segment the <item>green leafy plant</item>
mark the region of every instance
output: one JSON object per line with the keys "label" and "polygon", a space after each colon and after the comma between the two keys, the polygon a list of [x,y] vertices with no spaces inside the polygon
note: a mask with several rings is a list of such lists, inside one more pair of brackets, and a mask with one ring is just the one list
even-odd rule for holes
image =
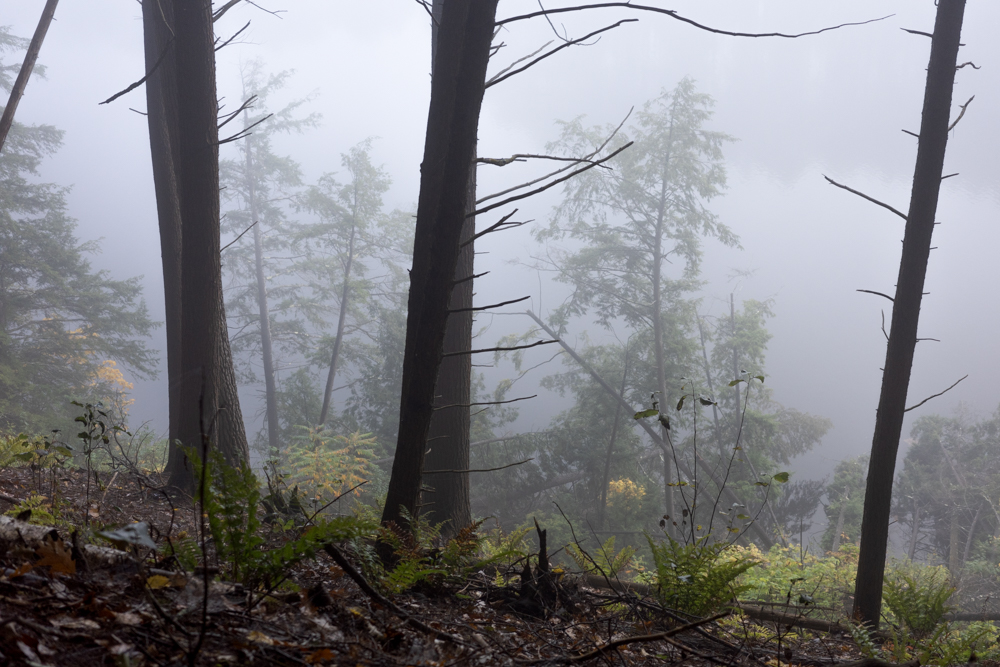
{"label": "green leafy plant", "polygon": [[[299,530],[283,532],[279,535],[267,535],[263,530],[261,512],[263,499],[260,482],[248,465],[229,466],[218,452],[210,452],[208,466],[204,473],[208,483],[198,498],[203,512],[207,517],[220,571],[227,579],[241,584],[252,593],[248,601],[251,605],[285,581],[290,566],[304,559],[311,558],[328,542],[353,539],[372,534],[374,527],[350,515],[316,520]],[[202,476],[202,462],[190,449],[187,453],[195,465],[196,479]]]}
{"label": "green leafy plant", "polygon": [[746,590],[747,586],[738,583],[739,577],[758,562],[731,550],[730,544],[724,542],[708,543],[704,537],[692,544],[684,544],[666,535],[663,541],[657,542],[647,534],[646,538],[653,556],[656,576],[656,593],[660,603],[669,608],[695,616],[706,616],[717,610]]}
{"label": "green leafy plant", "polygon": [[375,439],[371,433],[356,432],[346,435],[333,434],[324,427],[314,427],[298,426],[302,433],[294,438],[285,453],[289,471],[288,482],[300,486],[304,493],[318,501],[324,497],[340,495],[366,481],[369,475],[370,462],[374,457]]}
{"label": "green leafy plant", "polygon": [[950,608],[947,602],[956,589],[951,584],[947,569],[942,566],[930,567],[904,563],[898,563],[884,576],[883,593],[883,600],[895,617],[913,637],[922,638],[931,634]]}
{"label": "green leafy plant", "polygon": [[5,513],[8,516],[17,517],[27,511],[31,511],[27,520],[32,523],[45,526],[53,526],[57,524],[61,518],[61,516],[57,506],[46,497],[37,493],[32,493],[25,499],[13,507]]}
{"label": "green leafy plant", "polygon": [[637,550],[628,544],[616,553],[615,548],[615,536],[611,536],[597,549],[593,553],[585,552],[577,543],[571,543],[566,545],[567,552],[580,569],[588,573],[593,573],[612,578],[617,576],[632,564]]}

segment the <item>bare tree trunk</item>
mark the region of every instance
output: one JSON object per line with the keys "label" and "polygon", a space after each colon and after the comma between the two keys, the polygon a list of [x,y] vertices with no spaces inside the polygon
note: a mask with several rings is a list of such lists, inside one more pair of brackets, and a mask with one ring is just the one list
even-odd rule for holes
{"label": "bare tree trunk", "polygon": [[6,138],[12,126],[15,113],[33,69],[49,26],[54,16],[58,0],[47,0],[33,36],[30,42],[22,65],[12,87],[8,102],[0,119],[0,150],[1,152]]}
{"label": "bare tree trunk", "polygon": [[920,308],[935,219],[950,121],[950,112],[960,38],[966,0],[939,0],[931,47],[914,177],[901,257],[866,489],[853,616],[873,629],[879,625],[894,472],[917,334]]}
{"label": "bare tree trunk", "polygon": [[350,290],[350,281],[354,258],[356,233],[357,229],[355,217],[352,222],[347,259],[344,269],[343,283],[340,302],[340,309],[336,336],[326,383],[324,390],[324,398],[318,424],[322,427],[327,421],[332,400],[332,393],[339,361],[339,355],[342,347],[346,324],[346,317],[349,306]]}
{"label": "bare tree trunk", "polygon": [[[245,140],[245,174],[249,204],[254,235],[255,269],[263,368],[265,383],[265,397],[268,444],[271,456],[279,450],[276,385],[266,280],[263,258],[262,237],[259,220],[255,188],[255,174],[253,156],[252,135],[248,134]],[[249,123],[246,111],[244,111],[244,130],[248,129]]]}
{"label": "bare tree trunk", "polygon": [[[616,406],[616,410],[605,458],[601,486],[601,494],[597,524],[600,529],[606,529],[605,522],[608,486],[610,481],[610,466],[615,443],[618,432],[623,402],[619,401]],[[629,352],[629,348],[626,344],[621,385],[619,395],[623,401],[627,383]]]}
{"label": "bare tree trunk", "polygon": [[839,512],[831,547],[831,551],[836,552],[839,550],[843,533],[845,516],[847,505],[849,498],[849,490],[846,490],[841,500],[841,506]]}
{"label": "bare tree trunk", "polygon": [[[497,0],[479,0],[475,2],[448,2],[442,12],[436,58],[421,179],[408,307],[400,409],[400,425],[395,456],[382,521],[402,524],[404,512],[416,515],[428,434],[433,410],[435,387],[444,351],[443,345],[462,232],[465,224],[471,165],[485,85],[485,77],[494,27]],[[383,545],[382,557],[390,556]],[[447,352],[466,353],[466,349]]]}
{"label": "bare tree trunk", "polygon": [[971,550],[971,548],[976,526],[981,515],[982,507],[977,508],[967,532],[965,544],[959,568],[963,569],[965,564],[968,560]]}
{"label": "bare tree trunk", "polygon": [[920,516],[920,508],[917,499],[913,498],[913,522],[909,545],[908,552],[908,559],[912,562],[914,558],[919,536]]}
{"label": "bare tree trunk", "polygon": [[[711,369],[707,352],[706,338],[702,321],[698,316],[697,321],[699,331],[704,368],[708,391],[714,397],[716,396],[714,384],[711,373]],[[723,437],[716,398],[712,406],[714,428],[719,452],[720,460],[725,460],[727,457],[723,441]]]}

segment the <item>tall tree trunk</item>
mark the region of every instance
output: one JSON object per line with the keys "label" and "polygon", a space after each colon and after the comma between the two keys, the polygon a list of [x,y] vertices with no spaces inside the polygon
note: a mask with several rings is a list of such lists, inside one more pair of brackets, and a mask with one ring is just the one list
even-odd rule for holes
{"label": "tall tree trunk", "polygon": [[[651,261],[651,277],[653,297],[651,317],[653,325],[654,343],[654,356],[656,365],[660,412],[666,412],[667,394],[662,313],[662,292],[661,288],[663,252],[662,247],[664,218],[666,213],[668,168],[670,157],[669,147],[664,160],[660,197],[654,234],[654,245]],[[666,430],[666,426],[661,423],[660,427],[662,435],[660,442],[663,459],[663,467],[666,520],[665,529],[668,535],[673,536],[683,531],[676,521],[672,465],[673,451],[669,444],[669,435]],[[678,530],[673,530],[676,523]],[[670,135],[672,138],[672,125]]]}
{"label": "tall tree trunk", "polygon": [[933,231],[949,129],[951,104],[965,4],[965,0],[939,0],[931,46],[915,169],[901,257],[866,489],[853,616],[873,628],[879,625],[894,472],[917,334],[920,308]]}
{"label": "tall tree trunk", "polygon": [[[699,316],[696,321],[698,325],[702,352],[703,364],[708,390],[713,397],[716,396],[713,378],[712,379],[711,368],[707,352],[706,338],[702,321]],[[726,460],[727,454],[723,441],[723,437],[718,408],[717,399],[714,399],[712,406],[714,430],[717,442],[720,460]]]}
{"label": "tall tree trunk", "polygon": [[[248,460],[248,452],[225,321],[219,254],[218,147],[211,5],[201,0],[178,2],[143,2],[144,41],[147,78],[148,122],[162,254],[167,328],[170,440],[167,468],[170,486],[190,491],[193,487],[192,471],[178,443],[197,447],[202,444],[202,434],[216,434],[214,443],[230,464]],[[190,266],[190,276],[182,269]]]}
{"label": "tall tree trunk", "polygon": [[[428,436],[429,449],[424,463],[426,471],[443,470],[469,470],[470,452],[471,355],[457,355],[442,359],[435,392],[436,400]],[[471,350],[473,319],[473,293],[475,216],[470,215],[475,211],[476,191],[476,150],[474,145],[472,153],[466,205],[466,218],[461,235],[462,244],[455,270],[455,285],[451,294],[443,350]],[[428,480],[421,503],[421,510],[432,523],[445,522],[442,533],[447,538],[472,522],[468,473],[437,473]],[[445,0],[435,0],[432,4],[432,76],[435,70],[433,63],[437,53],[438,28]]]}
{"label": "tall tree trunk", "polygon": [[920,518],[920,508],[917,499],[913,498],[913,522],[908,551],[908,559],[913,562],[919,536]]}
{"label": "tall tree trunk", "polygon": [[[443,344],[462,233],[465,225],[471,166],[485,84],[485,76],[494,26],[497,0],[448,2],[441,15],[425,147],[422,169],[409,297],[400,407],[400,423],[396,450],[382,521],[402,524],[404,512],[416,515],[436,383],[443,355]],[[466,353],[467,349],[448,351]]]}
{"label": "tall tree trunk", "polygon": [[[254,169],[252,135],[248,134],[245,139],[245,174],[248,200],[254,236],[255,270],[263,368],[265,383],[265,401],[269,454],[273,456],[279,449],[276,385],[266,280],[263,257],[262,236],[259,219],[255,188],[255,173]],[[244,131],[249,127],[248,115],[244,111]]]}
{"label": "tall tree trunk", "polygon": [[180,391],[181,271],[181,222],[177,181],[177,93],[175,48],[173,42],[173,3],[145,0],[142,4],[145,66],[149,74],[146,83],[147,116],[160,241],[165,303],[169,426],[168,470],[174,469],[182,462],[183,454],[173,445],[179,438]]}
{"label": "tall tree trunk", "polygon": [[[327,421],[332,400],[332,393],[342,347],[346,324],[346,317],[349,306],[351,273],[353,266],[357,225],[356,216],[352,220],[347,259],[345,263],[337,330],[329,368],[328,375],[324,390],[324,396],[318,425],[323,426]],[[357,214],[356,208],[353,215]]]}
{"label": "tall tree trunk", "polygon": [[846,489],[842,497],[836,525],[831,546],[831,551],[836,552],[839,550],[841,543],[844,527],[844,523],[847,506],[849,498],[849,490]]}
{"label": "tall tree trunk", "polygon": [[8,102],[0,119],[0,150],[1,152],[6,138],[12,126],[15,113],[33,69],[49,26],[54,16],[58,0],[47,0],[33,36],[30,42],[22,65],[12,87]]}
{"label": "tall tree trunk", "polygon": [[973,538],[975,534],[975,529],[981,514],[982,507],[978,507],[975,512],[973,519],[968,529],[964,548],[959,568],[962,569],[968,560],[971,550]]}
{"label": "tall tree trunk", "polygon": [[610,469],[613,452],[618,432],[622,407],[627,384],[629,357],[629,348],[627,342],[626,344],[623,367],[623,372],[619,395],[622,400],[617,403],[609,441],[606,452],[601,483],[601,494],[597,524],[600,529],[607,529],[605,523],[608,487],[610,482]]}

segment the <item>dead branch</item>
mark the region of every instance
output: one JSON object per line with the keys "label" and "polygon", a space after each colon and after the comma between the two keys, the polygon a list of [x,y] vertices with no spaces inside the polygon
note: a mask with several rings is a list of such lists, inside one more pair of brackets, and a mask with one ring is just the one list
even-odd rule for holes
{"label": "dead branch", "polygon": [[477,216],[499,207],[509,204],[515,201],[529,197],[544,191],[592,168],[610,160],[629,147],[635,142],[630,141],[603,159],[593,162],[561,178],[555,180],[531,191],[518,195],[513,196],[500,202],[490,205],[467,214],[467,217]]}
{"label": "dead branch", "polygon": [[229,44],[244,31],[250,26],[251,21],[248,20],[246,24],[232,35],[230,38],[215,48],[216,52],[220,50]]}
{"label": "dead branch", "polygon": [[934,36],[930,33],[926,32],[912,29],[900,28],[902,30],[907,33],[931,38]]}
{"label": "dead branch", "polygon": [[258,221],[255,221],[242,232],[232,241],[225,246],[220,249],[220,253],[237,242],[244,235],[258,223]]}
{"label": "dead branch", "polygon": [[0,149],[1,151],[13,122],[14,115],[32,72],[46,34],[55,12],[58,0],[47,0],[32,38],[29,44],[24,60],[12,87],[7,104],[0,119]]}
{"label": "dead branch", "polygon": [[557,664],[562,663],[573,663],[584,662],[599,657],[607,652],[632,643],[645,643],[654,642],[686,632],[728,616],[731,612],[727,611],[677,627],[664,632],[645,635],[638,635],[611,641],[587,653],[571,656],[518,661],[518,664],[531,665],[545,663]]}
{"label": "dead branch", "polygon": [[919,135],[918,134],[908,130],[902,129],[901,130],[901,131],[907,134],[919,139]]}
{"label": "dead branch", "polygon": [[966,110],[969,105],[973,101],[975,96],[973,94],[966,103],[960,106],[960,112],[957,118],[949,125],[948,130],[949,132],[954,129],[959,122],[965,114]]}
{"label": "dead branch", "polygon": [[892,302],[894,302],[893,298],[883,293],[877,291],[862,289],[858,289],[855,291],[860,292],[867,293],[876,295],[881,296],[887,299]]}
{"label": "dead branch", "polygon": [[450,309],[448,313],[454,313],[474,311],[481,311],[521,302],[530,298],[529,296],[519,298],[485,306],[455,309]]}
{"label": "dead branch", "polygon": [[219,130],[234,118],[243,111],[251,108],[257,99],[258,95],[252,95],[243,102],[237,110],[225,116],[223,121],[217,125]]}
{"label": "dead branch", "polygon": [[961,378],[950,386],[944,390],[936,394],[930,396],[926,398],[920,402],[908,408],[905,408],[904,413],[915,409],[921,406],[926,403],[930,400],[934,398],[938,397],[944,394],[949,391],[956,386],[961,382],[969,376],[967,375]]}
{"label": "dead branch", "polygon": [[217,144],[221,145],[243,139],[252,134],[251,130],[258,125],[269,119],[274,114],[269,114],[265,116],[239,132],[225,139],[218,141]]}
{"label": "dead branch", "polygon": [[942,180],[953,177],[959,175],[958,171],[954,173],[942,176],[941,179]]}
{"label": "dead branch", "polygon": [[836,182],[824,174],[824,178],[831,184],[837,187],[857,195],[894,213],[905,220],[908,219],[906,215],[893,207],[887,204],[873,198],[861,192],[842,184]]}
{"label": "dead branch", "polygon": [[18,505],[23,502],[23,500],[4,494],[0,493],[0,500],[16,505]]}
{"label": "dead branch", "polygon": [[464,404],[451,404],[432,408],[435,410],[439,410],[457,407],[470,407],[483,406],[500,405],[532,399],[537,397],[537,395],[532,395],[530,396],[522,397],[500,401],[482,402],[475,402]]}
{"label": "dead branch", "polygon": [[156,71],[168,53],[174,39],[172,35],[165,45],[162,52],[150,70],[140,79],[119,92],[113,95],[104,101],[99,103],[99,105],[105,105],[132,91],[146,82],[148,78]]}
{"label": "dead branch", "polygon": [[544,341],[538,341],[534,343],[524,345],[508,347],[500,347],[463,351],[443,353],[443,357],[455,356],[467,354],[474,354],[488,352],[501,352],[512,351],[531,348],[536,346],[560,342],[557,340],[546,340]]}
{"label": "dead branch", "polygon": [[[481,198],[476,201],[477,205],[484,202],[535,184],[565,171],[573,167],[576,162],[568,165],[533,180]],[[589,154],[578,160],[578,162],[588,161],[603,150],[617,134],[621,129],[635,108],[633,107],[614,130],[605,139],[596,149]]]}
{"label": "dead branch", "polygon": [[436,629],[409,615],[387,598],[375,590],[331,542],[323,546],[325,551],[337,564],[359,587],[362,591],[377,603],[389,609],[405,622],[426,633],[449,641],[457,645],[467,645],[460,637],[441,630]]}
{"label": "dead branch", "polygon": [[585,162],[591,162],[586,158],[555,156],[540,154],[515,154],[507,158],[491,158],[477,157],[477,163],[501,167],[516,162],[524,162],[528,159],[544,159],[556,161],[563,161],[576,163]]}
{"label": "dead branch", "polygon": [[[520,63],[525,61],[535,56],[552,43],[551,39],[533,52],[515,60],[506,67],[502,69],[487,81],[486,87],[488,87],[498,78]],[[498,50],[501,45],[495,48]]]}
{"label": "dead branch", "polygon": [[580,38],[572,40],[566,41],[559,46],[527,63],[527,64],[506,74],[500,73],[487,82],[485,88],[488,88],[522,72],[541,61],[553,55],[561,50],[585,41],[590,38],[610,30],[618,27],[624,23],[633,22],[637,22],[639,19],[623,19],[614,24],[592,32]]}
{"label": "dead branch", "polygon": [[229,0],[227,3],[214,12],[212,17],[213,23],[218,20],[227,12],[233,7],[241,1],[239,0]]}
{"label": "dead branch", "polygon": [[424,471],[422,473],[423,475],[449,473],[476,473],[497,471],[524,464],[534,460],[534,458],[529,458],[521,461],[497,467],[485,469],[473,469],[457,470],[451,469]]}
{"label": "dead branch", "polygon": [[967,66],[971,66],[973,69],[977,70],[981,69],[981,67],[976,65],[971,61],[966,62],[956,66],[956,70],[959,70]]}
{"label": "dead branch", "polygon": [[473,235],[472,237],[460,244],[460,248],[474,242],[479,238],[489,233],[502,230],[502,229],[515,228],[533,221],[515,222],[507,222],[520,209],[514,209],[512,212],[504,216],[496,223],[482,231]]}
{"label": "dead branch", "polygon": [[471,280],[477,279],[486,275],[491,272],[487,271],[479,274],[474,274],[458,280],[453,281],[452,284],[453,286]]}
{"label": "dead branch", "polygon": [[497,21],[496,25],[500,26],[517,21],[553,14],[591,9],[617,7],[660,13],[705,31],[728,36],[757,38],[766,37],[795,38],[823,33],[845,27],[863,25],[884,20],[895,15],[893,14],[874,19],[858,22],[846,23],[817,30],[794,34],[788,34],[775,32],[769,33],[750,33],[734,32],[710,27],[680,15],[676,10],[670,10],[658,7],[633,4],[629,2],[611,2],[550,9],[512,17]]}

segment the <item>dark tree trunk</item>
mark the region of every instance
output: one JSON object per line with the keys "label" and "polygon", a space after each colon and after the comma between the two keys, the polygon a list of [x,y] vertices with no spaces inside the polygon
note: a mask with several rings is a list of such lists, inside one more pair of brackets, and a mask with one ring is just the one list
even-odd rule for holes
{"label": "dark tree trunk", "polygon": [[58,0],[47,0],[33,36],[30,42],[22,65],[12,87],[8,102],[0,119],[0,150],[1,152],[6,138],[12,126],[15,113],[33,69],[49,26],[54,16]]}
{"label": "dark tree trunk", "polygon": [[339,361],[339,355],[342,347],[346,324],[346,317],[349,306],[350,290],[350,280],[353,264],[356,233],[356,217],[351,229],[347,259],[345,264],[337,331],[328,372],[328,376],[324,390],[322,407],[318,423],[322,427],[327,421],[332,400],[332,393]]}
{"label": "dark tree trunk", "polygon": [[917,335],[919,315],[945,156],[958,51],[966,0],[939,0],[931,46],[915,169],[901,257],[866,489],[853,616],[873,628],[879,625],[894,471]]}
{"label": "dark tree trunk", "polygon": [[192,471],[177,442],[192,446],[202,446],[202,435],[210,436],[230,464],[248,460],[248,452],[225,321],[219,253],[218,141],[211,3],[199,0],[174,3],[143,3],[144,41],[147,73],[162,59],[147,81],[148,120],[163,264],[167,328],[170,440],[167,468],[170,486],[186,490],[193,489]]}
{"label": "dark tree trunk", "polygon": [[[471,364],[471,355],[459,355],[442,359],[435,391],[436,396],[435,407],[456,406],[436,410],[431,419],[425,463],[425,470],[468,470],[470,462],[469,444],[470,440]],[[472,349],[474,249],[475,218],[469,214],[475,211],[476,189],[476,148],[472,152],[466,208],[466,217],[461,236],[462,244],[455,270],[455,284],[449,302],[449,312],[443,350]],[[446,522],[441,533],[447,538],[472,522],[468,473],[440,473],[430,479],[421,500],[421,512],[433,523]],[[435,0],[432,4],[432,77],[434,70],[433,61],[437,53],[438,26],[446,0]]]}
{"label": "dark tree trunk", "polygon": [[[262,235],[259,222],[255,186],[255,177],[252,148],[252,135],[245,137],[245,173],[248,201],[254,233],[255,269],[263,368],[265,383],[265,399],[269,454],[272,456],[279,450],[276,382],[273,358],[273,348],[270,327],[266,279],[263,258]],[[246,112],[244,112],[244,130],[249,124]]]}
{"label": "dark tree trunk", "polygon": [[433,410],[435,387],[441,364],[449,306],[466,215],[471,164],[485,84],[485,76],[494,26],[497,0],[451,1],[442,9],[423,160],[409,296],[400,408],[400,428],[382,522],[402,523],[403,511],[416,515],[429,428]]}

